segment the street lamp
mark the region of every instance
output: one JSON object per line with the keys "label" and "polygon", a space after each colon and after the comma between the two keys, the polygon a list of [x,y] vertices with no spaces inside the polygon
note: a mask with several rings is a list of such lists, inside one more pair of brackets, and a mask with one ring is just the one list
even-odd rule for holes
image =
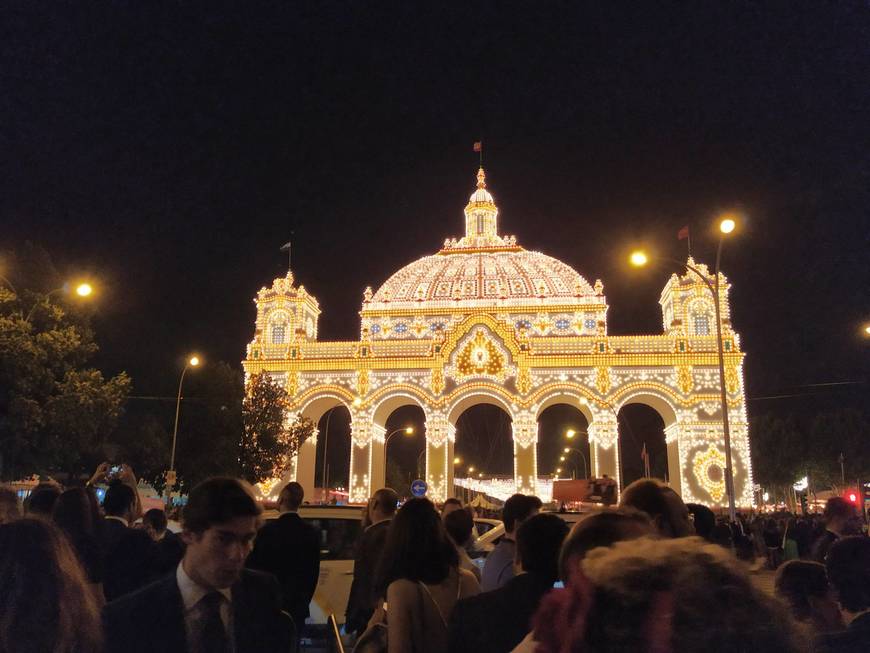
{"label": "street lamp", "polygon": [[[24,320],[25,322],[29,323],[37,307],[41,305],[48,305],[48,301],[51,296],[58,293],[70,293],[71,285],[67,283],[60,287],[52,290],[43,296],[42,301],[37,302],[31,307]],[[93,287],[90,283],[82,282],[75,286],[72,290],[75,295],[81,298],[89,298],[93,293]]]}
{"label": "street lamp", "polygon": [[179,421],[183,382],[187,371],[190,367],[197,368],[201,363],[200,357],[192,354],[186,362],[180,377],[177,399],[176,411],[173,432],[170,465],[169,471],[171,475],[171,483],[167,480],[170,491],[175,484],[175,462],[177,435]]}
{"label": "street lamp", "polygon": [[454,466],[457,465],[461,464],[462,462],[461,458],[457,456],[457,457],[454,458],[453,462]]}
{"label": "street lamp", "polygon": [[[713,296],[715,315],[717,348],[720,386],[720,399],[722,416],[726,463],[725,476],[725,486],[729,504],[729,516],[732,523],[736,521],[736,511],[734,494],[730,426],[725,381],[723,345],[720,309],[720,267],[721,255],[725,236],[732,233],[736,227],[736,220],[730,216],[725,216],[719,223],[720,236],[718,242],[714,271],[714,284],[692,264],[667,257],[658,257],[662,260],[674,262],[692,272],[705,284]],[[643,251],[634,251],[630,257],[630,261],[633,266],[640,267],[647,263],[648,258]]]}
{"label": "street lamp", "polygon": [[565,434],[566,438],[568,439],[572,439],[576,436],[576,431],[573,429],[568,429]]}
{"label": "street lamp", "polygon": [[470,466],[467,471],[467,472],[470,476],[475,470],[476,469],[472,466]]}
{"label": "street lamp", "polygon": [[574,448],[565,447],[563,451],[565,455],[561,456],[560,460],[565,460],[568,454],[575,452],[579,454],[583,462],[584,474],[584,479],[588,478],[588,466],[585,454],[582,450]]}

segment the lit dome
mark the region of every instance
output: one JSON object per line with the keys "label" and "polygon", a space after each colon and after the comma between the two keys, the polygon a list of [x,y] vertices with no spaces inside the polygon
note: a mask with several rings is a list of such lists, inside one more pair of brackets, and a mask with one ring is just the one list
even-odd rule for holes
{"label": "lit dome", "polygon": [[530,300],[549,305],[593,302],[601,293],[599,287],[594,288],[572,267],[540,252],[528,251],[517,245],[514,236],[499,236],[497,229],[498,209],[490,192],[486,190],[485,173],[481,167],[477,176],[477,187],[465,209],[466,233],[462,239],[446,239],[443,249],[436,254],[419,259],[397,271],[368,299],[366,308],[422,308],[427,304],[454,305],[457,301],[475,306],[489,306],[497,304],[528,304]]}

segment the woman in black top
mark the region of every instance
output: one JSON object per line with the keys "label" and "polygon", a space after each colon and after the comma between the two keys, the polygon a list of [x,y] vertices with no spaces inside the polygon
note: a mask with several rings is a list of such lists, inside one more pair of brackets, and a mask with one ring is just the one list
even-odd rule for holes
{"label": "woman in black top", "polygon": [[82,565],[86,574],[87,581],[99,599],[102,599],[103,563],[103,556],[96,530],[99,523],[99,508],[91,490],[84,488],[72,488],[63,492],[57,500],[52,513],[53,520],[67,538]]}

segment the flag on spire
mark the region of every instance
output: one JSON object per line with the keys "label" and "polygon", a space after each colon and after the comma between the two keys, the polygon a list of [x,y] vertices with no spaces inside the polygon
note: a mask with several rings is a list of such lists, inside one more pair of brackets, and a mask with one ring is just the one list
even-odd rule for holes
{"label": "flag on spire", "polygon": [[473,151],[476,152],[481,152],[482,150],[482,141],[478,141],[473,143]]}
{"label": "flag on spire", "polygon": [[677,236],[678,240],[688,239],[690,236],[689,230],[689,226],[685,224],[685,226],[681,228],[678,232]]}

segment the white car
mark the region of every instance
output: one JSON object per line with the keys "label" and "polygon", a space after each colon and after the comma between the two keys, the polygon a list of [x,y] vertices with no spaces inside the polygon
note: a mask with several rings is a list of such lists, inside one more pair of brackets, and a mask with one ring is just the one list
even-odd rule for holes
{"label": "white car", "polygon": [[477,535],[472,545],[470,554],[474,557],[479,557],[484,556],[491,551],[505,533],[503,522],[499,520],[483,518],[474,518],[474,524]]}
{"label": "white car", "polygon": [[[311,506],[303,505],[299,510],[300,517],[318,530],[320,537],[320,573],[315,593],[310,604],[310,616],[306,623],[321,625],[326,623],[329,615],[334,614],[338,623],[345,623],[345,611],[353,578],[353,569],[355,554],[355,546],[361,534],[362,506]],[[271,510],[264,513],[264,519],[276,519],[279,515],[278,511]]]}

